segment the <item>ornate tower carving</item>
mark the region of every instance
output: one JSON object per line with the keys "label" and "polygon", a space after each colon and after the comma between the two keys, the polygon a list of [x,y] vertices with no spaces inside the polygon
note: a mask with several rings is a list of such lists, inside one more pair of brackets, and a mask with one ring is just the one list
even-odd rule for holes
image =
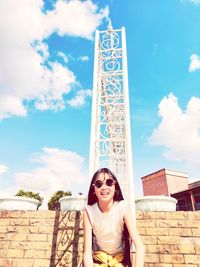
{"label": "ornate tower carving", "polygon": [[95,44],[94,74],[93,81],[92,119],[91,124],[90,151],[90,178],[97,169],[104,167],[108,167],[115,173],[119,181],[125,198],[134,206],[133,183],[132,148],[131,141],[130,116],[129,105],[128,80],[126,45],[125,28],[116,30],[96,31]]}

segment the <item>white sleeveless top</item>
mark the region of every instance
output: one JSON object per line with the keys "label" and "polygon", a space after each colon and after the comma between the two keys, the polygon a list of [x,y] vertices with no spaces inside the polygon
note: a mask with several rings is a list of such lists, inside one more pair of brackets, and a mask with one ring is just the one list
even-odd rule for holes
{"label": "white sleeveless top", "polygon": [[96,203],[92,205],[87,205],[86,207],[92,226],[93,232],[96,238],[96,243],[97,247],[93,249],[96,250],[100,250],[104,251],[109,254],[112,255],[124,249],[124,242],[122,239],[122,235],[124,227],[124,215],[127,208],[127,204],[128,203],[123,200],[118,202],[118,201],[114,202],[114,203],[111,209],[108,213],[102,213],[98,206],[98,204]]}

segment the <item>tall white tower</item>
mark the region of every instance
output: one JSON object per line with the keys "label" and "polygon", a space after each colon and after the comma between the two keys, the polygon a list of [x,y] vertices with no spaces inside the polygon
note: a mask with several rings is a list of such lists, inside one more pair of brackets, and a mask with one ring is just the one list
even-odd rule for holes
{"label": "tall white tower", "polygon": [[129,103],[128,82],[126,44],[125,27],[121,28],[123,29],[102,31],[96,31],[95,44],[94,74],[93,81],[92,115],[90,145],[90,178],[99,168],[106,167],[112,170],[118,179],[125,198],[134,206],[133,179],[132,152],[131,138],[130,117]]}

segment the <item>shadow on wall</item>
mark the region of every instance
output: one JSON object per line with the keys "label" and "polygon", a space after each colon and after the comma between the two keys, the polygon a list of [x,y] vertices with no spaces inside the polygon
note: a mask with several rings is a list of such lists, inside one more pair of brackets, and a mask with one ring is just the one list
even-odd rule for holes
{"label": "shadow on wall", "polygon": [[83,231],[82,220],[80,211],[71,211],[65,212],[57,211],[55,218],[54,229],[52,241],[51,255],[50,262],[50,267],[65,267],[69,266],[76,267],[82,267],[83,239]]}

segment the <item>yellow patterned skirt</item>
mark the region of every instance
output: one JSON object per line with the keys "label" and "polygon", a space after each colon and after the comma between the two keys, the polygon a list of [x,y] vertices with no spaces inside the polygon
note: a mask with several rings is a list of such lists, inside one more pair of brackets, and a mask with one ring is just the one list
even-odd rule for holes
{"label": "yellow patterned skirt", "polygon": [[93,258],[94,262],[97,262],[92,266],[97,267],[99,266],[104,267],[124,267],[126,266],[122,263],[124,256],[124,251],[121,251],[113,256],[110,255],[105,252],[101,251],[95,251],[93,255]]}

